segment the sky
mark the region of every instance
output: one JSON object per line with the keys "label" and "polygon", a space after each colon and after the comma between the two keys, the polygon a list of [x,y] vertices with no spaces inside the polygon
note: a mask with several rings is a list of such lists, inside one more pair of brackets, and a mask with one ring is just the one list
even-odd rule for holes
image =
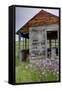
{"label": "sky", "polygon": [[[16,7],[16,32],[27,22],[34,16],[41,10],[44,10],[57,16],[59,16],[59,10],[57,9],[45,9],[41,8],[43,9],[37,8],[32,8],[20,7]],[[16,36],[16,40],[18,40],[18,36]]]}

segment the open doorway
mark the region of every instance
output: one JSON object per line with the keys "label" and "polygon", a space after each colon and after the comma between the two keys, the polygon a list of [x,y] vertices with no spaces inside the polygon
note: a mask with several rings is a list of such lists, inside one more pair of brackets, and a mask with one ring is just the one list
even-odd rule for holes
{"label": "open doorway", "polygon": [[57,57],[59,52],[58,51],[59,46],[58,35],[58,31],[47,31],[47,57],[50,58],[52,57],[53,53],[54,53]]}

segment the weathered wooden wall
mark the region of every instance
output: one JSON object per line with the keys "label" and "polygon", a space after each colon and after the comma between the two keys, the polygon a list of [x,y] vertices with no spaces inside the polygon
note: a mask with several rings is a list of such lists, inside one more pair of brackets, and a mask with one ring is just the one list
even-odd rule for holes
{"label": "weathered wooden wall", "polygon": [[[57,31],[59,34],[59,25],[58,24],[55,24],[51,25],[37,26],[39,27],[35,26],[37,27],[31,27],[29,30],[29,49],[31,57],[31,59],[37,60],[42,59],[48,58],[47,57],[47,31]],[[59,39],[59,36],[58,37]]]}

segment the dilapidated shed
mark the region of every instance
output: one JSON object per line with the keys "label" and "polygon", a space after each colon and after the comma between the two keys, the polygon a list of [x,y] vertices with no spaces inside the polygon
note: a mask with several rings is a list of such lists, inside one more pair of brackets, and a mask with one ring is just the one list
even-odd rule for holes
{"label": "dilapidated shed", "polygon": [[[59,17],[52,14],[46,11],[42,10],[38,13],[32,18],[23,26],[16,32],[19,36],[19,51],[23,53],[23,55],[21,55],[25,58],[22,60],[26,60],[26,59],[30,54],[31,59],[37,59],[50,58],[54,57],[53,53],[56,55],[54,56],[58,56],[59,52]],[[23,37],[23,50],[22,50],[20,45],[21,37]],[[37,38],[34,38],[35,36]],[[29,43],[30,40],[30,45]],[[32,37],[33,35],[34,37]]]}

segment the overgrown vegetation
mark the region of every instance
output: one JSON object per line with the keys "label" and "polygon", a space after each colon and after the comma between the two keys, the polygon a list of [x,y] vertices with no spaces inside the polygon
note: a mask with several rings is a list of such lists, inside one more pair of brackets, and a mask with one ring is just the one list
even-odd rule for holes
{"label": "overgrown vegetation", "polygon": [[[40,80],[39,74],[36,70],[34,66],[31,64],[25,63],[21,63],[20,65],[16,67],[16,82],[19,83],[34,82],[39,82]],[[32,65],[32,66],[31,67],[31,65]]]}
{"label": "overgrown vegetation", "polygon": [[[57,76],[57,75],[53,73],[52,69],[50,68],[51,67],[47,68],[47,70],[44,68],[43,72],[42,69],[44,65],[44,63],[42,67],[42,65],[38,68],[41,68],[40,71],[35,68],[37,67],[33,64],[29,62],[21,62],[19,59],[19,44],[17,40],[16,45],[16,83],[21,83],[34,82],[38,82],[51,81],[56,81],[60,78],[58,77]],[[57,66],[55,63],[53,70],[54,70],[55,67],[55,71]],[[45,62],[45,65],[47,65],[47,62]],[[49,64],[48,63],[48,65],[49,65]],[[53,66],[52,65],[52,67],[53,67]],[[39,72],[40,72],[40,73],[39,74]],[[58,73],[58,72],[57,71],[57,73]]]}
{"label": "overgrown vegetation", "polygon": [[20,83],[29,82],[36,82],[40,81],[39,73],[37,72],[34,66],[35,65],[33,65],[29,62],[21,62],[19,59],[19,44],[20,43],[16,42],[16,83]]}

